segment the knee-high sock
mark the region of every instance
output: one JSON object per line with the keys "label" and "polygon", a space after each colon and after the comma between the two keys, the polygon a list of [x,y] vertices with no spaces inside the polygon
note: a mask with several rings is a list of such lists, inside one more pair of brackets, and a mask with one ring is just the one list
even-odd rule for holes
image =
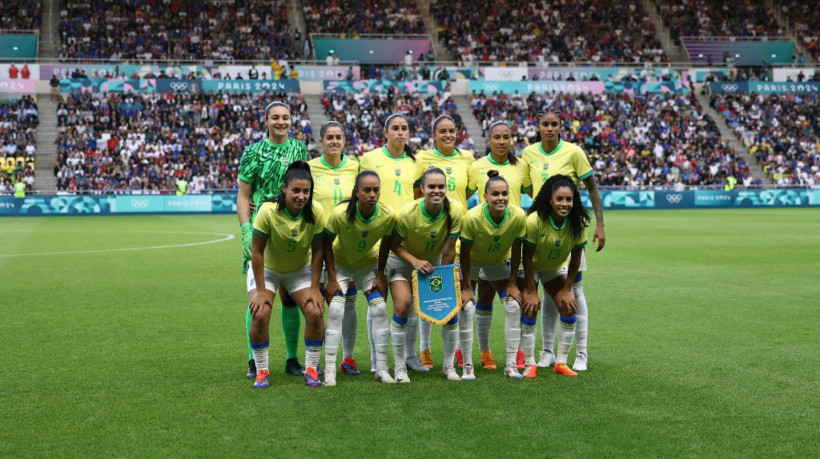
{"label": "knee-high sock", "polygon": [[258,372],[262,370],[268,370],[268,356],[269,340],[261,343],[251,343],[252,355]]}
{"label": "knee-high sock", "polygon": [[[506,366],[516,366],[516,361],[517,351],[519,347],[521,339],[521,328],[520,324],[521,318],[521,308],[519,303],[513,298],[508,298],[504,304],[505,316],[505,331],[506,353]],[[533,349],[534,347],[534,333],[532,333],[533,337]]]}
{"label": "knee-high sock", "polygon": [[[373,312],[370,306],[367,309],[367,329],[371,364],[371,368],[378,368],[376,358],[376,352],[374,336],[372,317]],[[386,321],[386,323],[390,323]]]}
{"label": "knee-high sock", "polygon": [[327,319],[325,327],[325,366],[324,371],[331,376],[336,374],[337,352],[342,333],[343,316],[345,311],[345,300],[343,296],[338,295],[333,297],[328,306],[328,310]]}
{"label": "knee-high sock", "polygon": [[[493,313],[492,304],[486,305],[476,304],[475,316],[476,328],[479,344],[479,348],[482,353],[490,350],[490,334],[492,322],[492,317]],[[500,297],[503,299],[505,295]]]}
{"label": "knee-high sock", "polygon": [[350,288],[347,293],[342,324],[342,334],[343,358],[353,357],[354,353],[357,330],[357,312],[356,308],[357,292],[355,288]]}
{"label": "knee-high sock", "polygon": [[[413,306],[410,306],[406,324],[405,337],[405,343],[404,354],[406,359],[417,356],[416,346],[418,339],[419,319]],[[394,354],[394,360],[396,357]]]}
{"label": "knee-high sock", "polygon": [[556,358],[556,364],[566,364],[569,352],[570,351],[575,334],[576,322],[577,320],[575,316],[567,317],[561,315],[557,331],[558,337],[558,342]]}
{"label": "knee-high sock", "polygon": [[254,359],[253,349],[251,344],[250,335],[250,329],[252,321],[252,314],[248,306],[246,309],[246,335],[248,347],[249,356],[249,360]]}
{"label": "knee-high sock", "polygon": [[556,306],[550,295],[545,292],[543,301],[542,302],[542,321],[541,326],[542,346],[542,350],[549,351],[550,353],[554,353],[554,347],[556,328],[558,322],[559,314]]}
{"label": "knee-high sock", "polygon": [[399,317],[394,314],[390,325],[390,331],[392,342],[395,370],[397,373],[401,371],[406,371],[406,359],[405,355],[406,337],[408,319]]}
{"label": "knee-high sock", "polygon": [[576,300],[577,307],[576,314],[577,319],[575,340],[576,338],[576,354],[587,354],[588,328],[588,308],[583,289],[583,285],[582,282],[576,282],[573,286],[574,295]]}
{"label": "knee-high sock", "polygon": [[473,330],[473,323],[476,311],[476,307],[472,301],[469,301],[461,310],[458,315],[459,337],[459,343],[463,358],[464,364],[472,364],[473,362],[472,356],[474,339]]}
{"label": "knee-high sock", "polygon": [[311,340],[306,338],[304,340],[306,349],[305,364],[306,367],[318,368],[320,362],[323,339]]}
{"label": "knee-high sock", "polygon": [[419,345],[419,350],[427,350],[431,349],[430,342],[432,327],[432,323],[425,321],[419,321],[420,340]]}
{"label": "knee-high sock", "polygon": [[386,313],[386,304],[382,295],[378,291],[367,295],[368,305],[368,311],[372,311],[370,315],[372,319],[373,327],[374,354],[371,359],[375,358],[376,362],[375,368],[379,370],[387,370],[387,347],[388,349],[390,331]]}
{"label": "knee-high sock", "polygon": [[522,315],[520,320],[521,326],[521,346],[524,352],[525,360],[525,365],[530,365],[535,364],[534,354],[535,344],[535,336],[536,318],[529,318]]}
{"label": "knee-high sock", "polygon": [[454,368],[455,351],[459,339],[458,326],[458,317],[454,317],[451,321],[444,325],[442,327],[443,359],[443,368]]}
{"label": "knee-high sock", "polygon": [[282,327],[284,335],[287,359],[297,358],[300,330],[301,318],[301,314],[298,306],[293,302],[291,307],[283,303],[281,318]]}

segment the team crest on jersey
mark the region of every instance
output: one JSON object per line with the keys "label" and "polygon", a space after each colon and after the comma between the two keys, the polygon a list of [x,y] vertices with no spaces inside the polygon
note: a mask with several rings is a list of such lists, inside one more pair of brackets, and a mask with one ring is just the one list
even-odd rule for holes
{"label": "team crest on jersey", "polygon": [[543,170],[548,170],[549,166],[549,163],[548,162],[544,162],[543,165]]}
{"label": "team crest on jersey", "polygon": [[399,168],[395,169],[395,176],[397,176],[397,177],[401,175],[401,169],[397,169]]}
{"label": "team crest on jersey", "polygon": [[559,247],[560,247],[561,243],[561,239],[557,239],[554,244],[556,248]]}
{"label": "team crest on jersey", "polygon": [[436,238],[437,232],[435,231],[431,231],[430,236],[431,240],[432,239]]}
{"label": "team crest on jersey", "polygon": [[494,242],[498,242],[500,240],[500,236],[496,235],[495,237],[494,235]]}
{"label": "team crest on jersey", "polygon": [[334,180],[334,184],[337,185],[341,184],[340,183],[340,179],[339,178],[335,178]]}
{"label": "team crest on jersey", "polygon": [[362,231],[361,233],[361,237],[364,238],[368,237],[369,231]]}
{"label": "team crest on jersey", "polygon": [[298,229],[292,229],[291,235],[292,237],[296,237],[298,233],[297,230]]}
{"label": "team crest on jersey", "polygon": [[442,275],[438,274],[434,274],[429,276],[429,282],[431,291],[435,293],[439,293],[443,287],[443,282]]}
{"label": "team crest on jersey", "polygon": [[281,159],[281,163],[285,165],[288,165],[290,162],[290,158],[286,157],[284,157]]}
{"label": "team crest on jersey", "polygon": [[452,175],[452,168],[450,167],[446,167],[446,174],[448,175]]}

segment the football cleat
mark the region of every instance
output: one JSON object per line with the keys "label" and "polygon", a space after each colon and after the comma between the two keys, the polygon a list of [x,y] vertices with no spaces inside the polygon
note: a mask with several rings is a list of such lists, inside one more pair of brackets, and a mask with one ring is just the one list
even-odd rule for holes
{"label": "football cleat", "polygon": [[578,353],[573,364],[572,369],[577,372],[580,371],[587,371],[587,355],[584,353]]}
{"label": "football cleat", "polygon": [[429,370],[435,368],[432,359],[432,353],[430,349],[425,350],[421,351],[421,355],[420,358],[421,364]]}
{"label": "football cleat", "polygon": [[253,387],[259,389],[265,389],[269,387],[269,370],[261,370],[256,374],[256,378]]}
{"label": "football cleat", "polygon": [[555,356],[553,352],[548,350],[542,350],[540,353],[539,360],[537,366],[541,368],[547,368],[551,366],[555,363]]}
{"label": "football cleat", "polygon": [[409,383],[411,382],[409,377],[407,371],[402,369],[396,369],[395,372],[395,382],[398,383]]}
{"label": "football cleat", "polygon": [[481,357],[482,367],[486,370],[493,370],[497,369],[497,366],[493,359],[492,350],[488,350],[481,352]]}
{"label": "football cleat", "polygon": [[325,380],[323,385],[330,387],[335,387],[336,385],[336,375],[334,374],[330,374],[330,372],[326,372],[325,375]]}
{"label": "football cleat", "polygon": [[456,349],[455,355],[458,368],[462,368],[464,366],[463,355],[461,349]]}
{"label": "football cleat", "polygon": [[460,377],[452,366],[448,366],[450,367],[444,367],[442,371],[442,377],[450,381],[460,381],[461,379]]}
{"label": "football cleat", "polygon": [[342,373],[347,374],[352,376],[356,376],[360,375],[360,371],[356,368],[356,361],[351,357],[346,357],[342,362],[339,369]]}
{"label": "football cleat", "polygon": [[523,350],[519,349],[516,356],[516,363],[517,369],[524,369],[526,366],[524,362],[525,359]]}
{"label": "football cleat", "polygon": [[318,375],[316,368],[312,367],[308,367],[304,372],[304,379],[307,386],[322,386],[323,384]]}
{"label": "football cleat", "polygon": [[381,370],[376,372],[375,377],[374,376],[375,381],[390,384],[396,383],[396,380],[391,377],[388,371],[384,370]]}
{"label": "football cleat", "polygon": [[555,364],[554,369],[555,373],[561,374],[565,376],[573,376],[571,377],[577,376],[577,373],[571,370],[565,363],[560,363],[562,364]]}
{"label": "football cleat", "polygon": [[525,377],[520,373],[519,373],[517,368],[513,366],[507,366],[509,367],[505,367],[504,374],[506,376],[512,379],[522,379]]}
{"label": "football cleat", "polygon": [[464,380],[476,380],[476,377],[474,371],[474,366],[471,364],[468,364],[464,365],[463,371],[461,379]]}
{"label": "football cleat", "polygon": [[523,378],[536,378],[537,376],[537,369],[536,365],[527,365],[523,374]]}
{"label": "football cleat", "polygon": [[414,356],[409,358],[405,361],[407,367],[411,370],[418,372],[429,372],[431,368],[424,366],[422,360],[418,356]]}
{"label": "football cleat", "polygon": [[297,358],[286,359],[286,363],[285,372],[288,374],[295,376],[302,376],[304,372],[304,369],[299,362]]}
{"label": "football cleat", "polygon": [[248,369],[246,375],[246,379],[251,379],[255,378],[257,373],[256,368],[255,361],[251,358],[248,362]]}

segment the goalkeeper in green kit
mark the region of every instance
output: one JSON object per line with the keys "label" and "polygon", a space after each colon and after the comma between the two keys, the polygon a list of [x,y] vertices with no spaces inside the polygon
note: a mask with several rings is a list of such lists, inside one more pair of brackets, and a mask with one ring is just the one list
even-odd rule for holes
{"label": "goalkeeper in green kit", "polygon": [[[271,103],[265,107],[264,122],[268,134],[266,138],[245,148],[239,166],[239,189],[237,199],[237,213],[241,227],[244,258],[243,273],[247,273],[247,291],[250,298],[256,288],[254,278],[249,266],[251,256],[252,224],[253,218],[263,202],[280,194],[284,175],[289,165],[295,161],[307,161],[308,157],[305,144],[299,140],[287,137],[292,124],[289,105],[279,101]],[[300,329],[300,309],[287,293],[282,291],[281,297],[282,307],[281,321],[285,339],[287,358],[285,372],[301,377],[303,369],[297,358],[298,344]],[[256,368],[250,349],[250,342],[248,337],[249,360],[247,378],[256,378]],[[251,322],[251,314],[248,308],[246,314],[246,338]]]}

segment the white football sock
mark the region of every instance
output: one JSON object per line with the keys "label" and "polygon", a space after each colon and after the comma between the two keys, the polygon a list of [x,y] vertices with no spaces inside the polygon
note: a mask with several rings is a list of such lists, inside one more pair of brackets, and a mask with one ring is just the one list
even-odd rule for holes
{"label": "white football sock", "polygon": [[577,306],[576,313],[577,320],[575,337],[576,341],[576,354],[583,354],[587,355],[588,327],[588,310],[582,283],[576,283],[573,287],[574,294]]}
{"label": "white football sock", "polygon": [[554,354],[554,346],[557,323],[558,323],[559,315],[556,305],[550,295],[545,292],[543,301],[542,302],[542,320],[541,327],[542,349]]}
{"label": "white football sock", "polygon": [[478,338],[480,351],[483,352],[490,350],[490,336],[493,314],[492,305],[481,305],[477,304],[475,313],[476,331]]}
{"label": "white football sock", "polygon": [[356,295],[345,297],[344,314],[342,322],[342,334],[343,356],[345,358],[353,358],[355,346],[357,329],[357,324]]}
{"label": "white football sock", "polygon": [[558,326],[557,332],[558,338],[558,342],[556,358],[556,364],[567,364],[568,355],[572,345],[575,334],[576,323],[577,319],[574,317],[561,317]]}
{"label": "white football sock", "polygon": [[[521,312],[520,304],[513,298],[509,298],[504,304],[505,316],[505,331],[506,353],[506,366],[510,366],[514,367],[516,364],[517,351],[521,342],[521,328],[520,324]],[[534,339],[533,341],[533,354],[534,352]]]}
{"label": "white football sock", "polygon": [[344,297],[338,295],[333,297],[328,306],[327,320],[325,327],[325,372],[330,375],[336,375],[337,352],[341,336],[343,317],[345,310],[345,301]]}
{"label": "white football sock", "polygon": [[476,309],[473,302],[469,301],[461,310],[458,315],[459,319],[458,325],[459,333],[459,344],[462,354],[464,364],[472,364],[473,362],[472,356],[473,352],[474,337],[473,332],[473,325]]}

